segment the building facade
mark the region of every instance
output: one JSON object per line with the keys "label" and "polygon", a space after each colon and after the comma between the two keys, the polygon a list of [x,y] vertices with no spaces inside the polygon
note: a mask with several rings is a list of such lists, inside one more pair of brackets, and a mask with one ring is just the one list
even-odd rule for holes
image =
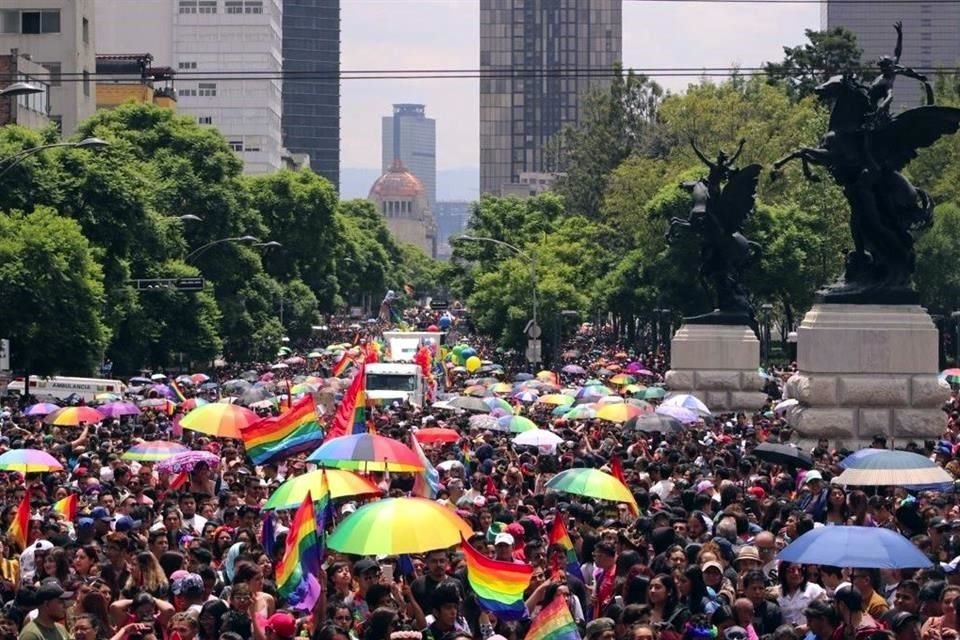
{"label": "building facade", "polygon": [[71,135],[79,123],[93,115],[96,108],[94,78],[96,64],[94,0],[5,0],[0,9],[0,51],[8,52],[14,49],[46,68],[48,74],[44,79],[49,88],[50,119],[59,124],[64,135]]}
{"label": "building facade", "polygon": [[503,186],[516,183],[523,172],[549,172],[551,168],[546,143],[566,125],[580,121],[582,98],[592,89],[609,85],[609,70],[622,59],[622,0],[480,0],[480,194],[500,194]]}
{"label": "building facade", "polygon": [[176,94],[173,84],[175,72],[168,67],[157,68],[152,66],[152,54],[102,54],[97,56],[97,66],[96,99],[97,109],[111,109],[130,101],[154,104],[166,108],[176,108]]}
{"label": "building facade", "polygon": [[317,173],[328,179],[339,189],[340,101],[339,81],[340,61],[340,0],[283,0],[283,37],[282,44],[284,79],[282,101],[283,144],[292,154],[309,154],[309,166]]}
{"label": "building facade", "polygon": [[[855,34],[859,45],[863,50],[862,60],[865,66],[872,67],[881,56],[894,54],[897,36],[892,24],[902,20],[904,36],[902,64],[923,71],[933,82],[938,68],[954,68],[960,65],[960,40],[957,36],[957,30],[960,25],[960,3],[946,2],[927,2],[922,0],[857,3],[829,1],[821,5],[821,29],[844,27]],[[918,81],[900,77],[895,84],[893,110],[897,111],[922,105],[924,101],[924,89]]]}
{"label": "building facade", "polygon": [[383,216],[387,227],[397,242],[412,244],[419,248],[427,255],[432,257],[436,256],[436,227],[424,186],[420,180],[404,167],[402,162],[398,160],[391,165],[390,169],[374,182],[369,193],[368,199]]}
{"label": "building facade", "polygon": [[473,203],[466,201],[440,201],[433,210],[436,223],[437,250],[436,259],[449,260],[452,254],[452,248],[450,241],[454,238],[466,232],[472,211]]}
{"label": "building facade", "polygon": [[393,116],[387,116],[382,119],[382,171],[386,174],[397,160],[401,161],[406,168],[422,182],[432,209],[436,204],[436,121],[425,116],[425,104],[393,104]]}
{"label": "building facade", "polygon": [[194,117],[199,124],[214,126],[224,135],[230,146],[243,160],[245,173],[256,174],[272,172],[283,166],[282,119],[282,0],[97,0],[98,49],[105,54],[149,50],[157,66],[173,68],[177,75],[177,104],[179,112]]}

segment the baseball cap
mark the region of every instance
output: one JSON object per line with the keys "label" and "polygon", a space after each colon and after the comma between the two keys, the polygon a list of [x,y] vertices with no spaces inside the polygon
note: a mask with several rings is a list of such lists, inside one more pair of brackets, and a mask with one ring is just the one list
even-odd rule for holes
{"label": "baseball cap", "polygon": [[112,521],[113,519],[109,512],[106,508],[102,507],[95,507],[91,512],[90,516],[93,520],[97,520]]}
{"label": "baseball cap", "polygon": [[124,515],[118,519],[115,524],[115,530],[119,532],[125,532],[140,528],[142,523],[138,520],[134,520],[131,516]]}
{"label": "baseball cap", "polygon": [[77,528],[90,528],[94,526],[94,520],[89,517],[80,517],[77,522]]}
{"label": "baseball cap", "polygon": [[815,470],[811,470],[806,473],[804,480],[804,485],[813,481],[822,481],[823,479],[822,475],[819,471]]}
{"label": "baseball cap", "polygon": [[296,621],[293,615],[289,613],[281,611],[275,613],[268,618],[265,625],[265,630],[272,631],[281,638],[288,639],[294,639],[296,632]]}
{"label": "baseball cap", "polygon": [[723,573],[723,567],[719,562],[715,561],[708,561],[702,565],[702,571],[705,572],[710,568],[714,568],[722,573]]}
{"label": "baseball cap", "polygon": [[354,575],[361,576],[370,571],[379,567],[377,562],[368,558],[362,558],[353,565]]}
{"label": "baseball cap", "polygon": [[723,633],[725,640],[745,640],[748,636],[747,631],[743,627],[737,626],[728,627]]}
{"label": "baseball cap", "polygon": [[918,616],[907,611],[902,611],[892,610],[885,618],[884,622],[895,632],[901,631],[906,625],[919,622]]}
{"label": "baseball cap", "polygon": [[950,528],[950,524],[941,516],[936,516],[930,519],[929,526],[930,528],[938,530],[944,530]]}
{"label": "baseball cap", "polygon": [[39,604],[56,599],[68,599],[73,597],[73,593],[65,591],[60,585],[56,578],[47,578],[42,581],[36,593],[35,602]]}
{"label": "baseball cap", "polygon": [[172,588],[173,595],[197,594],[202,592],[204,588],[203,580],[200,575],[193,573],[189,573],[173,583]]}
{"label": "baseball cap", "polygon": [[512,547],[515,543],[514,538],[510,533],[503,532],[496,535],[494,542],[495,546],[499,545],[504,544],[508,545]]}
{"label": "baseball cap", "polygon": [[701,493],[713,489],[714,485],[712,481],[708,480],[701,480],[696,486],[696,492]]}

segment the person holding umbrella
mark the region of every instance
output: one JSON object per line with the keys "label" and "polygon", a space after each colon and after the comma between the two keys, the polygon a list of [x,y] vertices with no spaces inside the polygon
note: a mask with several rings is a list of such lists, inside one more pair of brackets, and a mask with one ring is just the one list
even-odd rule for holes
{"label": "person holding umbrella", "polygon": [[800,510],[812,516],[816,522],[823,522],[825,518],[828,505],[829,492],[824,483],[822,474],[816,470],[812,470],[807,472],[804,478],[804,486],[808,491],[801,499],[799,505]]}
{"label": "person holding umbrella", "polygon": [[853,640],[866,640],[872,633],[883,630],[876,621],[869,613],[864,612],[864,599],[858,591],[851,587],[841,587],[834,595],[834,602],[842,624],[835,632],[833,636],[836,640],[842,639]]}

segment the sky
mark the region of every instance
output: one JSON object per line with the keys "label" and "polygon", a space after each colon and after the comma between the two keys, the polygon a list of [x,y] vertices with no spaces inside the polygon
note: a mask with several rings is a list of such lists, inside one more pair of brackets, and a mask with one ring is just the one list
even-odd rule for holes
{"label": "sky", "polygon": [[[624,65],[633,68],[758,66],[765,61],[782,59],[782,46],[802,44],[806,28],[819,28],[819,4],[741,4],[702,2],[646,2],[624,1],[623,36]],[[479,65],[479,10],[477,0],[341,0],[342,71],[384,69],[477,69]],[[437,120],[437,171],[478,166],[478,81],[474,79],[447,79],[443,80],[344,80],[341,84],[341,166],[348,168],[372,168],[380,166],[381,142],[381,117],[390,113],[392,103],[410,102],[426,104],[427,115]],[[695,78],[661,78],[657,81],[674,92],[681,91]]]}

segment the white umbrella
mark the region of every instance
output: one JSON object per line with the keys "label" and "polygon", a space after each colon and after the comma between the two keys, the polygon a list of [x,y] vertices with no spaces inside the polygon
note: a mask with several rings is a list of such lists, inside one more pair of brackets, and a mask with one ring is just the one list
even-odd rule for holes
{"label": "white umbrella", "polygon": [[708,407],[700,400],[694,396],[689,394],[676,394],[668,397],[662,404],[668,406],[677,406],[705,415],[710,415],[711,413]]}
{"label": "white umbrella", "polygon": [[787,399],[780,402],[774,406],[774,411],[775,415],[782,416],[784,415],[792,408],[799,405],[799,401],[796,399]]}
{"label": "white umbrella", "polygon": [[534,429],[517,435],[514,439],[514,444],[522,446],[536,446],[541,452],[548,453],[553,453],[556,449],[557,445],[564,441],[563,439],[550,431],[541,429]]}
{"label": "white umbrella", "polygon": [[438,464],[437,468],[443,471],[448,472],[452,471],[454,468],[458,468],[463,469],[464,465],[460,461],[454,460],[447,460]]}

